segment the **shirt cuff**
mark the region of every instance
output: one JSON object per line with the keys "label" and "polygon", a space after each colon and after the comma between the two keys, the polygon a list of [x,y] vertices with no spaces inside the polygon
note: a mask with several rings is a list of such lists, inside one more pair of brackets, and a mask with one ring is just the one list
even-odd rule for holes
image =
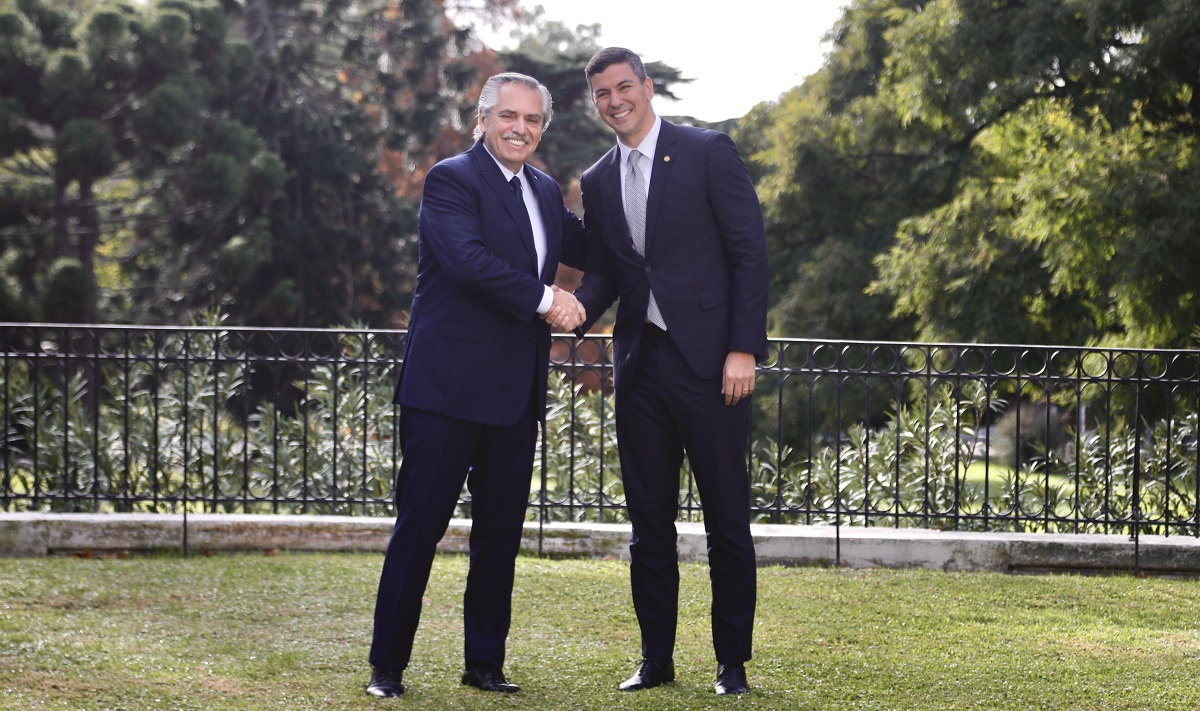
{"label": "shirt cuff", "polygon": [[544,294],[537,308],[537,314],[542,315],[546,314],[552,306],[554,293],[550,286],[546,286]]}

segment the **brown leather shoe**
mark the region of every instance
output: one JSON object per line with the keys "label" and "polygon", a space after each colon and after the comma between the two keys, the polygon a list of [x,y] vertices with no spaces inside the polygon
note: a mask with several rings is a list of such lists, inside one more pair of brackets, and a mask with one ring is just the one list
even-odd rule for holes
{"label": "brown leather shoe", "polygon": [[744,664],[740,663],[732,664],[718,664],[717,679],[714,692],[719,695],[740,695],[749,693],[749,689]]}
{"label": "brown leather shoe", "polygon": [[666,682],[671,682],[675,680],[675,673],[672,660],[658,661],[647,659],[642,659],[635,674],[618,686],[621,691],[634,691],[656,687]]}
{"label": "brown leather shoe", "polygon": [[404,693],[405,689],[402,683],[402,671],[393,671],[378,669],[373,669],[372,676],[366,689],[366,693],[375,697],[386,698],[396,697]]}
{"label": "brown leather shoe", "polygon": [[501,670],[488,667],[472,667],[465,671],[462,678],[462,683],[489,692],[513,693],[520,690],[519,686],[508,681]]}

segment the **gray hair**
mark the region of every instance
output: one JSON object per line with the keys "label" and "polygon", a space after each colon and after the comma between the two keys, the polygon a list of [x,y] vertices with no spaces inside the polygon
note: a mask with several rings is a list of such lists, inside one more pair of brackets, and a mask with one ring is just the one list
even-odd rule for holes
{"label": "gray hair", "polygon": [[523,74],[512,72],[507,72],[492,76],[485,83],[478,100],[477,120],[473,135],[475,140],[482,138],[483,132],[479,125],[478,119],[486,117],[499,101],[500,88],[507,84],[519,84],[538,91],[542,98],[544,119],[543,130],[549,126],[553,114],[552,105],[552,98],[548,89],[534,78]]}

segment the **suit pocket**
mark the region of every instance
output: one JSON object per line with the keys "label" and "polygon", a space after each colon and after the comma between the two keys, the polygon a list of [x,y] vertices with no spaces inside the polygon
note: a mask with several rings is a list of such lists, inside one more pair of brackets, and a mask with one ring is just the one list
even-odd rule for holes
{"label": "suit pocket", "polygon": [[697,300],[700,307],[706,310],[719,306],[727,301],[727,291],[722,288],[715,288],[697,293]]}

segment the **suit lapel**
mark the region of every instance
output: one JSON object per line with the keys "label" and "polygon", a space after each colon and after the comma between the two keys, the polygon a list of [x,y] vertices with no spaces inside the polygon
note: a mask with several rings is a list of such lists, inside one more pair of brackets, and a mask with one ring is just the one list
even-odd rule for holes
{"label": "suit lapel", "polygon": [[[532,265],[536,269],[537,260],[533,237],[532,228],[524,202],[514,192],[494,159],[481,142],[477,142],[472,150],[483,181],[499,198],[521,233],[523,245],[530,256]],[[542,202],[539,198],[539,207]]]}
{"label": "suit lapel", "polygon": [[665,195],[672,163],[671,153],[675,140],[675,133],[673,125],[664,120],[661,124],[658,140],[656,146],[648,191],[646,221],[646,250],[648,254],[653,247],[655,239],[657,218],[660,212],[659,208]]}

